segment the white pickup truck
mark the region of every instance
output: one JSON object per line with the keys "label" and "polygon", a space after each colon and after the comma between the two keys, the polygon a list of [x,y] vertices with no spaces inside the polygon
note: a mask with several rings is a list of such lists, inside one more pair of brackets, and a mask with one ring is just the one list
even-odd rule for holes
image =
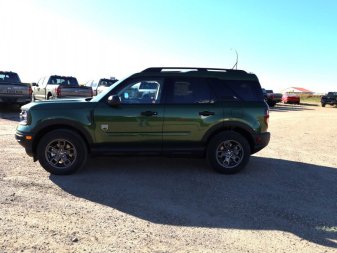
{"label": "white pickup truck", "polygon": [[75,77],[67,76],[52,75],[50,76],[42,77],[38,82],[32,84],[33,91],[32,98],[33,101],[38,100],[46,100],[60,98],[83,97],[93,97],[93,92],[91,87],[80,86],[76,78]]}
{"label": "white pickup truck", "polygon": [[22,83],[17,73],[13,72],[4,71],[0,71],[0,103],[3,104],[15,104],[22,105],[30,102],[31,101],[31,97],[32,91],[30,84],[26,83]]}

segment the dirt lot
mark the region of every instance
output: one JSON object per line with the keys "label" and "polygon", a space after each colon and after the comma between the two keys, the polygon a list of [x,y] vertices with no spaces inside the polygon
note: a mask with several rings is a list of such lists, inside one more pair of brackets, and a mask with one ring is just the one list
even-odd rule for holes
{"label": "dirt lot", "polygon": [[280,105],[272,109],[270,121],[271,142],[269,146],[252,157],[246,169],[238,175],[225,176],[214,173],[203,160],[163,158],[112,158],[90,159],[85,169],[79,174],[63,177],[51,176],[25,154],[24,149],[15,142],[14,135],[18,117],[18,110],[1,108],[0,115],[0,252],[277,252],[337,252],[337,108],[312,106]]}

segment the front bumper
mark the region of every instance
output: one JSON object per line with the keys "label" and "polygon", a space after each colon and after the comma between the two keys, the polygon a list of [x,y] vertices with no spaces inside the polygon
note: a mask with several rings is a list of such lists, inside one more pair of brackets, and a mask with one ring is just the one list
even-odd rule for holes
{"label": "front bumper", "polygon": [[270,138],[270,134],[269,132],[265,132],[265,133],[256,134],[255,137],[255,143],[254,147],[252,151],[252,155],[253,154],[261,150],[269,144]]}
{"label": "front bumper", "polygon": [[15,137],[18,142],[18,143],[24,147],[26,152],[29,156],[34,157],[33,149],[32,138],[29,138],[29,136],[32,136],[26,133],[25,134],[20,132],[21,131],[17,131],[15,135]]}
{"label": "front bumper", "polygon": [[321,101],[322,104],[337,105],[337,100],[327,100],[325,101]]}

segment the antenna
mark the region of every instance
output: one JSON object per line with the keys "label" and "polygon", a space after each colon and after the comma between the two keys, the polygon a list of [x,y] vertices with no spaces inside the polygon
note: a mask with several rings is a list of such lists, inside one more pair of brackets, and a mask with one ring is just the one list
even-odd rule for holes
{"label": "antenna", "polygon": [[[236,62],[232,68],[233,70],[235,68],[237,71],[238,61],[238,53],[236,49],[234,49],[236,54]],[[231,50],[233,50],[232,48]]]}

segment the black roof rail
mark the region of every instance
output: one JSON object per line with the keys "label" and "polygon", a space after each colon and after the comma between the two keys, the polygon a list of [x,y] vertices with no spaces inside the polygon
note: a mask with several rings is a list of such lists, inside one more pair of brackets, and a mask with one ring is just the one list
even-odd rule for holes
{"label": "black roof rail", "polygon": [[164,70],[177,70],[175,71],[184,70],[195,70],[199,72],[214,71],[219,71],[237,73],[247,73],[246,71],[240,70],[229,69],[215,68],[209,68],[191,67],[151,67],[142,71],[141,73],[158,73],[163,71]]}

